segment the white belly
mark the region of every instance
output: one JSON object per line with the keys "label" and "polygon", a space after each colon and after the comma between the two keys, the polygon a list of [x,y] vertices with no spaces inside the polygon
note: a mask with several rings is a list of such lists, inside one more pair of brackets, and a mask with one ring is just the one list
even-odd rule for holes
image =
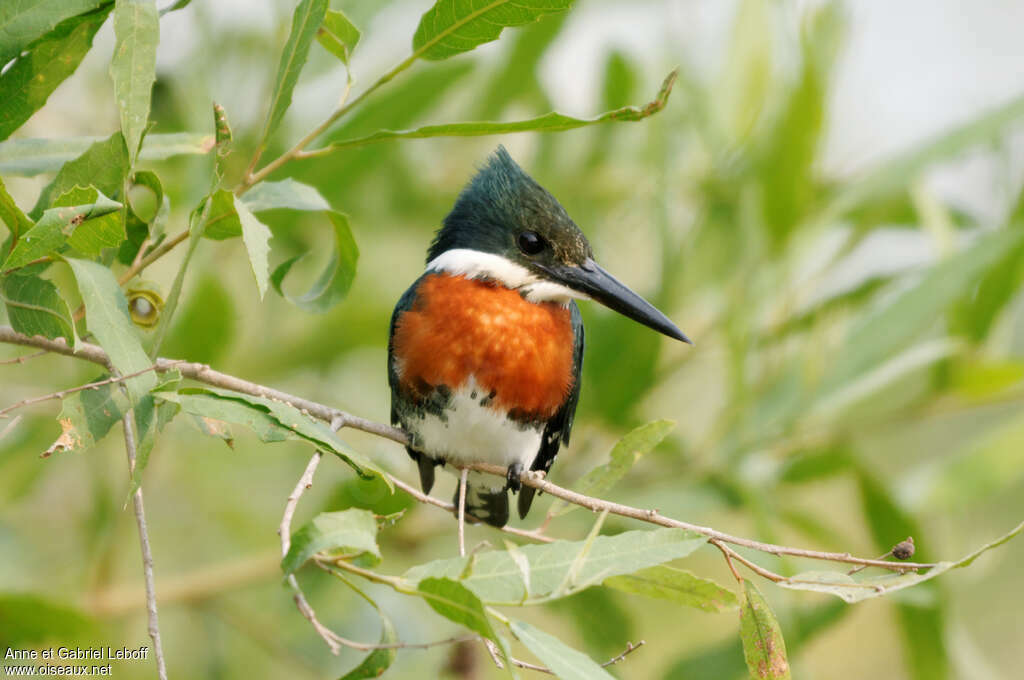
{"label": "white belly", "polygon": [[487,393],[470,380],[467,385],[453,393],[448,407],[441,416],[428,413],[409,419],[405,426],[414,433],[417,449],[435,458],[458,464],[481,462],[507,467],[517,462],[528,470],[541,446],[541,426],[519,424],[506,418],[503,413],[479,403]]}

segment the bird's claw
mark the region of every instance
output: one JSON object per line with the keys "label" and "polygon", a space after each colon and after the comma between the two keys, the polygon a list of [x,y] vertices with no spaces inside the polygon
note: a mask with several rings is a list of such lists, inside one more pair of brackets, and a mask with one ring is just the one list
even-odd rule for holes
{"label": "bird's claw", "polygon": [[523,472],[523,467],[521,463],[517,462],[509,466],[507,472],[507,480],[506,489],[510,490],[514,493],[516,493],[521,489],[522,485],[520,478]]}

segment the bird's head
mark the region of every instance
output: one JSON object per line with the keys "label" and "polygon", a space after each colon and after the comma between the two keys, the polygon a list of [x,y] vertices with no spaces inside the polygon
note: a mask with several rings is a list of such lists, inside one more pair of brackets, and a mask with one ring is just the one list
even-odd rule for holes
{"label": "bird's head", "polygon": [[595,262],[589,242],[558,201],[519,167],[504,148],[500,147],[461,193],[437,234],[428,252],[427,269],[475,278],[490,279],[517,290],[527,299],[535,302],[554,301],[567,304],[571,298],[592,299],[667,336],[686,342],[692,342],[664,314],[612,276]]}

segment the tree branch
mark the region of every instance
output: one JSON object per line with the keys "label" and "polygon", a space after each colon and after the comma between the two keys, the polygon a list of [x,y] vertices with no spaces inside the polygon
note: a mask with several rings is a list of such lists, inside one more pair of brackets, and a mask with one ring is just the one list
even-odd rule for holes
{"label": "tree branch", "polygon": [[[146,605],[148,621],[148,631],[153,642],[159,680],[167,680],[167,673],[159,627],[153,570],[153,560],[144,510],[142,489],[140,485],[132,495],[132,499],[140,542],[146,593]],[[128,410],[123,419],[125,446],[129,465],[130,475],[134,476],[136,457],[136,446],[132,423],[132,411]]]}
{"label": "tree branch", "polygon": [[[556,485],[544,479],[542,474],[526,471],[521,478],[522,483],[577,505],[596,511],[603,511],[660,526],[686,529],[722,542],[776,555],[786,555],[809,559],[875,567],[896,571],[903,571],[932,568],[932,563],[894,562],[856,557],[850,554],[803,549],[767,543],[728,534],[711,528],[663,516],[655,509],[642,509],[587,496]],[[184,376],[207,384],[256,396],[281,400],[321,420],[370,433],[405,445],[409,439],[402,430],[353,415],[325,405],[216,371],[203,364],[161,358],[156,360],[157,371],[176,369]],[[98,346],[88,343],[80,343],[78,352],[73,351],[63,339],[49,340],[40,336],[29,337],[16,332],[8,326],[0,326],[0,342],[29,346],[83,359],[105,366],[109,363],[106,353]],[[475,464],[470,469],[505,477],[507,471],[499,466]],[[421,494],[413,493],[414,497],[446,509],[454,509],[448,504],[442,504]],[[527,538],[543,540],[538,535],[528,532]],[[402,483],[399,487],[409,491],[409,485]]]}

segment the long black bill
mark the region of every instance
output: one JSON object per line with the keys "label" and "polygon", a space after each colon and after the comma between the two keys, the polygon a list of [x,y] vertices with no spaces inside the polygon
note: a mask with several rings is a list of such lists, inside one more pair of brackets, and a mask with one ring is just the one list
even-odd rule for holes
{"label": "long black bill", "polygon": [[561,283],[584,294],[607,307],[665,335],[690,344],[694,344],[677,326],[660,311],[640,296],[635,293],[589,258],[581,266],[556,265],[544,267],[545,271]]}

